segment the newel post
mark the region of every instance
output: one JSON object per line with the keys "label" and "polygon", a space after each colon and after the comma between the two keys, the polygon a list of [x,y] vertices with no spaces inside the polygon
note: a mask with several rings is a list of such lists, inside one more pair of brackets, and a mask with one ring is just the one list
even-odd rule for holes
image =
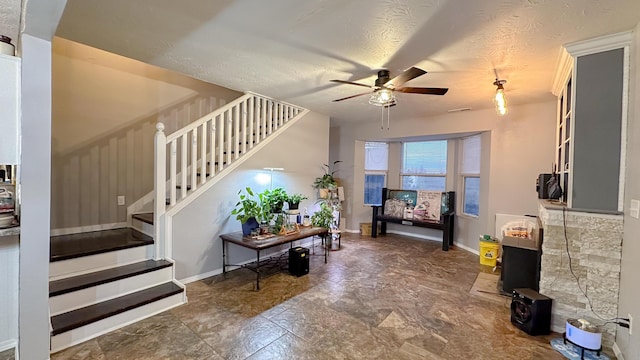
{"label": "newel post", "polygon": [[154,145],[154,209],[154,226],[155,256],[157,260],[166,257],[166,236],[165,232],[166,190],[166,136],[164,132],[164,124],[159,121],[156,125],[156,131]]}

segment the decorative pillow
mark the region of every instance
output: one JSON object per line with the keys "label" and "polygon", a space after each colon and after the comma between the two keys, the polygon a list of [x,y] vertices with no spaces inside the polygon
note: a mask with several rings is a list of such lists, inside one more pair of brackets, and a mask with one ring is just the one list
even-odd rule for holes
{"label": "decorative pillow", "polygon": [[396,199],[389,199],[385,201],[384,210],[384,214],[388,216],[396,217],[401,218],[403,217],[405,206],[406,208],[406,204],[404,201]]}

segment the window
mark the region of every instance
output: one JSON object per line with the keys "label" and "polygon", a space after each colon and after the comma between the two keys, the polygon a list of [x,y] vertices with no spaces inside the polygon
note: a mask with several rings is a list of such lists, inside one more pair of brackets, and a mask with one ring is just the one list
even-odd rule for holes
{"label": "window", "polygon": [[468,137],[462,139],[461,162],[460,167],[462,194],[462,213],[468,215],[477,217],[479,214],[480,179],[481,135],[475,135]]}
{"label": "window", "polygon": [[409,142],[403,143],[403,151],[401,177],[402,188],[408,190],[424,190],[445,191],[446,183],[447,151],[447,140],[439,141]]}
{"label": "window", "polygon": [[388,167],[388,144],[381,142],[365,142],[365,161],[364,196],[364,205],[378,205],[382,203],[382,188],[386,186],[386,179]]}

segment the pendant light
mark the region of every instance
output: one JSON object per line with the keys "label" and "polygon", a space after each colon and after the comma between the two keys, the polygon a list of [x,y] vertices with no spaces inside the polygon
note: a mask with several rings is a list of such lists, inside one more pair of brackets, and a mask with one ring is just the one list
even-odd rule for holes
{"label": "pendant light", "polygon": [[508,81],[504,80],[500,80],[496,78],[496,81],[492,84],[497,86],[496,93],[493,100],[495,104],[496,108],[496,112],[501,116],[506,115],[508,111],[506,98],[504,93],[504,89],[503,85]]}

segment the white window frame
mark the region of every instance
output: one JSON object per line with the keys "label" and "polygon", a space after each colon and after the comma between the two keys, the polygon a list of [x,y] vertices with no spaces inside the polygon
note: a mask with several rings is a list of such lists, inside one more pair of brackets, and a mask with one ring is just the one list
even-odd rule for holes
{"label": "white window frame", "polygon": [[[401,154],[401,161],[402,165],[400,170],[399,179],[399,183],[403,188],[402,184],[404,184],[403,178],[406,176],[427,177],[433,177],[444,178],[445,188],[441,190],[434,190],[436,191],[441,191],[446,192],[447,174],[447,169],[446,165],[444,173],[436,173],[438,174],[430,173],[404,173],[404,161],[405,151],[404,147],[407,142],[403,142],[402,145],[403,148]],[[428,140],[419,142],[429,142],[444,141],[448,143],[448,140]],[[446,162],[449,163],[449,157],[448,150],[445,150]],[[432,190],[434,189],[418,189],[421,190]]]}
{"label": "white window frame", "polygon": [[[459,139],[460,159],[458,166],[460,183],[458,187],[461,195],[459,198],[458,211],[456,212],[460,215],[476,219],[479,218],[480,212],[480,199],[478,199],[478,215],[474,214],[466,213],[465,211],[466,187],[465,189],[466,180],[470,178],[477,178],[480,182],[482,181],[480,172],[476,173],[462,172],[462,163],[464,155],[464,140],[471,137],[476,136],[480,139],[480,147],[482,147],[482,143],[481,134],[461,138]],[[479,167],[482,164],[478,164]]]}
{"label": "white window frame", "polygon": [[[372,170],[365,170],[364,173],[366,179],[366,175],[382,175],[384,176],[383,187],[387,187],[388,173],[388,171]],[[364,202],[364,206],[380,205],[382,204],[370,204],[365,201]]]}
{"label": "white window frame", "polygon": [[[366,147],[367,143],[378,143],[386,145],[387,157],[387,165],[386,163],[387,170],[367,170],[365,165],[363,180],[365,179],[366,179],[366,175],[384,175],[383,188],[387,187],[388,179],[388,168],[389,162],[388,158],[389,154],[389,142],[373,141],[366,141],[365,144],[365,157],[366,155]],[[365,201],[364,196],[364,190],[363,193],[363,198],[364,206],[381,205],[379,204],[370,204]],[[363,181],[363,187],[366,191],[365,182]],[[365,162],[366,164],[366,159]]]}
{"label": "white window frame", "polygon": [[480,182],[482,177],[478,174],[460,174],[461,181],[460,186],[460,192],[461,194],[458,215],[462,215],[474,218],[478,218],[480,212],[479,201],[478,204],[478,214],[470,214],[465,212],[464,207],[466,195],[465,192],[466,191],[465,187],[466,179],[473,178],[477,178]]}

